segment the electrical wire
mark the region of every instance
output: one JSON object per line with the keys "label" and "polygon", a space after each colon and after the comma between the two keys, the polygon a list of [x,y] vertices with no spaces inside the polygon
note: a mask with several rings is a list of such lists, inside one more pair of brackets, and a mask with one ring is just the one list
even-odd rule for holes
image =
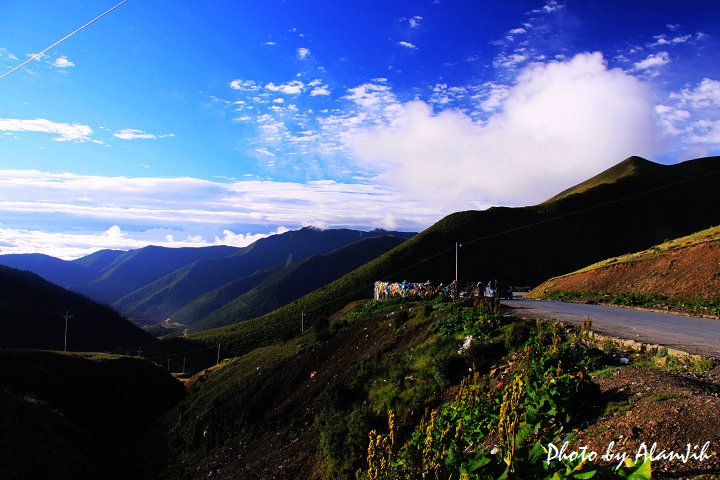
{"label": "electrical wire", "polygon": [[127,2],[128,0],[124,0],[103,13],[64,37],[46,48],[40,52],[35,54],[27,60],[18,65],[0,76],[0,80],[16,71],[32,61],[41,57],[44,53],[53,48],[92,24]]}

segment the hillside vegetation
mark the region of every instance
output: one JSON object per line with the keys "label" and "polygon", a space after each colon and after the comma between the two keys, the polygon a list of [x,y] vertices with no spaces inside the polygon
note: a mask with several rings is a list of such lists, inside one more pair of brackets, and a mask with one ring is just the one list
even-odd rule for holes
{"label": "hillside vegetation", "polygon": [[493,208],[483,211],[458,212],[448,216],[401,245],[337,280],[281,308],[256,319],[171,340],[160,345],[156,353],[188,350],[221,344],[225,355],[235,356],[282,338],[291,338],[299,333],[302,311],[312,320],[321,320],[350,301],[370,297],[375,280],[451,282],[455,275],[455,242],[464,244],[459,251],[460,280],[474,282],[494,276],[504,277],[516,286],[533,286],[549,278],[622,253],[648,248],[666,239],[688,234],[720,223],[720,196],[715,194],[720,168],[720,157],[709,157],[671,165],[660,165],[632,156],[602,175],[603,181],[577,192],[571,191],[557,199],[535,206],[515,208]]}
{"label": "hillside vegetation", "polygon": [[65,332],[65,313],[71,315],[68,324],[67,346],[69,351],[107,351],[131,349],[136,352],[138,347],[157,340],[107,306],[96,303],[87,298],[51,283],[34,274],[0,266],[0,326],[2,330],[0,337],[0,347],[36,348],[62,350],[64,346]]}
{"label": "hillside vegetation", "polygon": [[66,354],[55,352],[2,349],[0,353],[0,449],[0,477],[4,480],[84,480],[142,478],[131,467],[132,451],[159,415],[171,408],[186,395],[183,386],[165,371],[144,360],[117,356],[93,354]]}
{"label": "hillside vegetation", "polygon": [[689,309],[692,313],[720,315],[720,227],[714,227],[699,232],[662,243],[648,249],[607,259],[571,273],[554,278],[543,283],[529,293],[536,298],[591,299],[626,305],[651,306],[670,306]]}
{"label": "hillside vegetation", "polygon": [[[155,441],[170,446],[168,478],[399,479],[438,478],[526,478],[549,479],[581,478],[650,480],[652,471],[713,472],[718,463],[626,462],[615,470],[615,462],[545,461],[547,443],[583,445],[590,441],[602,454],[615,425],[624,436],[645,428],[667,448],[683,449],[686,443],[718,439],[720,416],[715,413],[717,381],[668,373],[666,369],[705,371],[713,366],[705,363],[685,363],[672,357],[645,357],[607,347],[604,352],[593,346],[590,321],[579,330],[568,330],[558,323],[516,321],[500,312],[492,301],[458,302],[439,297],[435,300],[399,299],[386,302],[358,301],[346,307],[298,338],[261,347],[202,372],[189,381],[190,395],[162,419],[163,431]],[[692,412],[708,413],[705,424],[674,438],[664,426],[676,420],[678,409],[691,409],[683,418],[683,428],[696,420]],[[634,358],[626,371],[615,355]],[[650,366],[654,358],[665,359],[665,370]],[[642,377],[649,390],[635,388]],[[633,395],[621,393],[627,387]]]}

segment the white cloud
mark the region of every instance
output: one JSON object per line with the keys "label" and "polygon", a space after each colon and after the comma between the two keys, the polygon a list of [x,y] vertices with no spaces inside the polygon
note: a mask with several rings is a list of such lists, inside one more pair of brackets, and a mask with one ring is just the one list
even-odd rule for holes
{"label": "white cloud", "polygon": [[304,59],[310,55],[310,50],[307,48],[302,47],[297,49],[297,55],[298,59]]}
{"label": "white cloud", "polygon": [[317,86],[312,89],[310,93],[311,96],[327,96],[331,94],[329,87],[325,85],[320,85],[322,86]]}
{"label": "white cloud", "polygon": [[73,67],[76,65],[66,57],[62,56],[57,58],[53,61],[52,65],[59,68],[64,68]]}
{"label": "white cloud", "polygon": [[367,108],[382,107],[394,104],[398,101],[393,93],[392,95],[391,88],[384,82],[375,81],[377,82],[366,83],[348,90],[348,95],[342,98],[350,100],[359,106]]}
{"label": "white cloud", "polygon": [[280,92],[286,94],[301,94],[304,88],[304,83],[299,80],[295,80],[282,84],[276,85],[272,82],[269,83],[264,87],[268,90],[274,92]]}
{"label": "white cloud", "polygon": [[156,139],[157,137],[156,135],[145,132],[141,130],[133,129],[124,129],[118,131],[113,134],[114,137],[124,140],[143,139]]}
{"label": "white cloud", "polygon": [[520,27],[512,29],[508,33],[511,35],[518,35],[527,33],[527,30],[524,28]]}
{"label": "white cloud", "polygon": [[561,4],[555,0],[550,0],[540,9],[533,10],[529,13],[543,13],[547,14],[555,12],[565,8],[565,5]]}
{"label": "white cloud", "polygon": [[[0,254],[16,254],[41,253],[69,260],[75,259],[102,249],[128,250],[141,248],[150,244],[169,248],[192,247],[204,247],[214,245],[226,245],[238,247],[244,247],[260,239],[290,231],[282,225],[267,233],[235,233],[229,229],[224,229],[221,236],[216,235],[211,242],[198,235],[191,235],[178,231],[168,234],[166,229],[153,229],[145,231],[123,231],[119,225],[113,225],[104,231],[84,233],[64,233],[35,230],[5,228],[0,224]],[[178,236],[185,239],[178,241]]]}
{"label": "white cloud", "polygon": [[[720,81],[705,78],[695,85],[689,85],[677,92],[670,92],[667,104],[657,105],[656,110],[665,134],[681,141],[680,154],[684,154],[683,148],[694,155],[704,155],[720,153]],[[700,151],[697,147],[702,147]]]}
{"label": "white cloud", "polygon": [[277,156],[266,148],[256,148],[255,151],[260,154],[263,155],[273,157]]}
{"label": "white cloud", "polygon": [[[327,180],[302,183],[255,180],[210,181],[193,178],[114,177],[42,172],[34,170],[0,170],[0,216],[6,236],[0,236],[0,253],[10,253],[22,247],[27,251],[48,253],[62,245],[74,245],[79,237],[68,234],[53,234],[63,225],[72,225],[72,231],[92,231],[81,253],[85,254],[89,248],[130,248],[163,242],[169,233],[176,239],[191,236],[209,239],[226,229],[237,231],[238,224],[242,230],[267,231],[282,225],[296,227],[316,224],[351,228],[400,227],[406,230],[418,230],[435,222],[442,214],[433,206],[405,198],[385,187],[367,184],[350,184]],[[155,235],[137,233],[147,231],[150,226]],[[24,233],[13,222],[23,225]],[[24,238],[26,243],[11,238]]]}
{"label": "white cloud", "polygon": [[634,66],[635,70],[642,70],[655,69],[665,65],[671,62],[668,52],[663,51],[655,54],[651,54],[643,60],[635,63]]}
{"label": "white cloud", "polygon": [[269,233],[255,234],[249,232],[245,234],[238,233],[237,234],[228,229],[223,230],[223,237],[216,236],[214,240],[215,244],[239,247],[244,247],[249,245],[260,239],[273,235],[281,234],[290,231],[289,229],[283,226],[279,226],[275,231]]}
{"label": "white cloud", "polygon": [[0,131],[23,132],[21,131],[48,133],[58,135],[52,140],[59,141],[76,141],[81,142],[89,140],[92,133],[92,128],[86,125],[77,124],[61,123],[39,118],[31,120],[15,119],[6,119],[0,118]]}
{"label": "white cloud", "polygon": [[404,41],[400,41],[396,44],[405,48],[412,49],[417,49],[417,46],[410,42]]}
{"label": "white cloud", "polygon": [[679,100],[680,105],[689,105],[695,108],[703,108],[715,106],[720,107],[720,81],[715,80],[708,78],[704,78],[700,83],[693,88],[687,87],[682,90],[678,93],[672,93],[670,97]]}
{"label": "white cloud", "polygon": [[235,79],[229,83],[230,88],[235,90],[250,91],[257,91],[262,87],[255,82],[251,80],[247,80]]}
{"label": "white cloud", "polygon": [[569,61],[534,65],[525,69],[507,95],[500,110],[483,124],[474,123],[466,114],[453,110],[446,110],[435,115],[425,103],[417,101],[406,104],[393,122],[367,131],[353,143],[360,165],[377,172],[377,180],[413,198],[456,210],[486,205],[535,203],[589,177],[631,155],[651,155],[657,137],[654,111],[645,87],[639,80],[618,69],[608,69],[601,54],[578,54]]}
{"label": "white cloud", "polygon": [[419,16],[414,16],[408,19],[408,21],[409,26],[414,29],[419,28],[420,24],[423,19],[423,17]]}

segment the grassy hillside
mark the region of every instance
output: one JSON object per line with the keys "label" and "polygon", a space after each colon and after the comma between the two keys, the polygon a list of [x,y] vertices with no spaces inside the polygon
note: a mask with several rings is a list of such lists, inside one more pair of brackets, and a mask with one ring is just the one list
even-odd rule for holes
{"label": "grassy hillside", "polygon": [[68,349],[72,351],[102,351],[128,348],[136,351],[138,346],[154,342],[155,339],[108,307],[94,302],[87,298],[51,283],[34,274],[0,266],[0,324],[2,331],[0,338],[0,347],[19,347],[26,348],[63,349],[65,328],[64,313],[69,312],[71,316],[68,327]]}
{"label": "grassy hillside", "polygon": [[390,236],[362,240],[324,255],[313,256],[293,266],[282,269],[249,291],[224,304],[195,323],[193,330],[201,330],[235,323],[257,317],[289,303],[296,299],[321,287],[362,265],[376,258],[383,253],[403,243],[406,239]]}
{"label": "grassy hillside", "polygon": [[[392,234],[381,230],[367,232],[345,229],[323,230],[308,227],[261,239],[231,257],[194,262],[155,281],[117,301],[114,306],[137,322],[148,323],[159,323],[203,295],[223,286],[242,278],[247,278],[255,272],[272,268],[290,266],[311,256],[324,254],[348,244],[367,238]],[[412,234],[396,233],[397,236],[408,238]],[[189,324],[200,319],[184,318]]]}
{"label": "grassy hillside", "polygon": [[[349,301],[371,297],[373,283],[377,280],[450,282],[455,274],[455,241],[464,243],[459,253],[460,280],[473,282],[492,276],[504,276],[515,286],[532,286],[552,277],[616,255],[649,247],[669,238],[674,238],[720,223],[720,196],[715,194],[720,172],[720,157],[709,157],[676,164],[635,169],[636,173],[616,177],[606,176],[604,182],[578,193],[571,193],[556,200],[535,206],[516,208],[493,208],[483,211],[459,212],[448,216],[403,244],[330,284],[262,317],[226,327],[200,332],[183,339],[175,339],[159,346],[163,351],[186,350],[222,344],[227,355],[238,355],[282,337],[290,338],[298,333],[300,316],[303,311],[312,319],[328,315]],[[621,171],[633,170],[632,164],[646,164],[635,157],[626,161]]]}
{"label": "grassy hillside", "polygon": [[260,285],[267,279],[277,272],[284,271],[287,267],[275,267],[257,271],[249,275],[233,281],[202,295],[184,307],[172,314],[171,319],[175,322],[185,325],[190,325],[199,322],[223,306],[229,304],[249,291]]}
{"label": "grassy hillside", "polygon": [[539,298],[545,297],[567,299],[581,298],[626,305],[649,306],[670,306],[690,311],[696,314],[720,314],[720,227],[713,227],[688,236],[678,238],[635,253],[622,255],[601,261],[571,273],[550,279],[534,289],[529,295]]}
{"label": "grassy hillside", "polygon": [[131,473],[129,452],[135,447],[158,416],[171,408],[185,396],[185,388],[165,371],[144,360],[118,356],[65,354],[53,352],[4,349],[0,351],[0,452],[0,476],[5,480],[79,480],[139,478]]}

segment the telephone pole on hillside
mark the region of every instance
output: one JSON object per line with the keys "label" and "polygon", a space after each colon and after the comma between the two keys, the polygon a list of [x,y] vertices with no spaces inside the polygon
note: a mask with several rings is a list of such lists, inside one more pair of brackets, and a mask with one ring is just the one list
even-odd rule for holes
{"label": "telephone pole on hillside", "polygon": [[66,310],[64,317],[65,321],[65,325],[64,344],[64,352],[67,352],[67,342],[68,324],[68,320],[74,316],[70,315],[68,310]]}

